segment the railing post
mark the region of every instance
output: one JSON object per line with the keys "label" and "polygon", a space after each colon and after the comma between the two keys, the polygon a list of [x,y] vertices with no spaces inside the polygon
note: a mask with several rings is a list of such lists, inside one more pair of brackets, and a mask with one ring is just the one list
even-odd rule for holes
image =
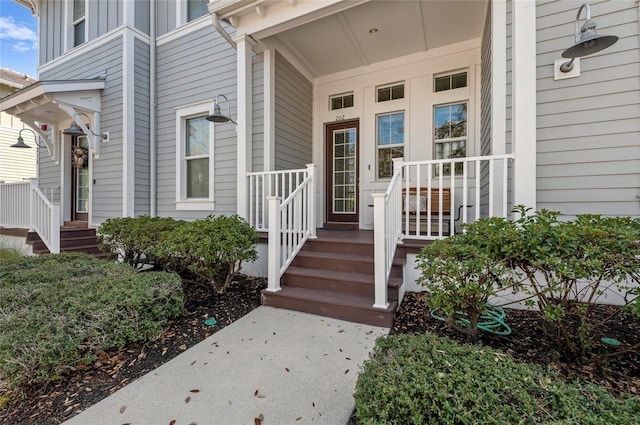
{"label": "railing post", "polygon": [[385,193],[372,193],[374,205],[374,262],[375,266],[374,270],[375,276],[375,297],[374,308],[387,309],[389,305],[387,295],[386,257],[385,212]]}
{"label": "railing post", "polygon": [[311,178],[308,194],[308,208],[307,212],[308,216],[308,226],[310,226],[310,231],[309,238],[313,239],[317,238],[316,233],[316,168],[315,164],[306,164],[308,176]]}
{"label": "railing post", "polygon": [[52,204],[51,222],[49,228],[51,229],[51,233],[50,237],[51,242],[50,253],[60,253],[60,204]]}
{"label": "railing post", "polygon": [[34,231],[36,227],[35,226],[36,219],[35,216],[36,190],[39,184],[39,179],[35,178],[30,179],[29,202],[29,230]]}
{"label": "railing post", "polygon": [[268,286],[266,291],[273,292],[277,292],[281,290],[280,283],[281,245],[281,216],[280,212],[281,198],[276,196],[267,196],[269,212],[268,249]]}

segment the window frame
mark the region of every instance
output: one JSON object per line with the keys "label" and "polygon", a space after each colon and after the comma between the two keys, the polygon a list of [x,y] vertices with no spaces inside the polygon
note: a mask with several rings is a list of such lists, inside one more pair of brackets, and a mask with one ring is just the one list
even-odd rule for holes
{"label": "window frame", "polygon": [[208,15],[208,8],[206,13],[193,19],[189,20],[188,14],[189,14],[189,0],[178,0],[176,3],[176,28],[196,21],[203,18],[204,16]]}
{"label": "window frame", "polygon": [[[407,111],[403,109],[381,112],[375,114],[374,121],[375,119],[375,139],[374,139],[376,151],[375,158],[375,181],[387,181],[391,179],[393,175],[393,168],[392,168],[390,177],[380,177],[380,150],[385,149],[402,148],[402,154],[401,158],[404,158],[406,154],[407,140]],[[379,117],[396,115],[401,113],[403,117],[403,132],[402,143],[391,143],[387,145],[381,145],[379,142]]]}
{"label": "window frame", "polygon": [[[396,81],[396,82],[375,86],[375,103],[383,103],[387,102],[400,101],[406,99],[406,93],[407,87],[405,81]],[[390,88],[390,98],[386,100],[380,100],[379,95],[380,89]],[[392,98],[393,88],[402,86],[403,92],[402,97]]]}
{"label": "window frame", "polygon": [[[432,125],[433,151],[432,156],[434,160],[443,160],[457,158],[465,158],[469,157],[469,141],[470,137],[469,114],[469,109],[470,101],[466,99],[464,100],[452,101],[450,102],[435,104],[432,107],[433,127]],[[436,139],[436,109],[438,108],[450,106],[454,106],[456,105],[466,105],[465,136],[452,137],[441,139]],[[437,158],[437,145],[440,144],[459,142],[464,140],[465,144],[465,157],[459,157]],[[443,176],[450,176],[452,173],[443,167]],[[437,177],[439,167],[435,167],[434,172]],[[456,169],[455,176],[461,176],[462,171],[458,172]]]}
{"label": "window frame", "polygon": [[[213,99],[208,101],[176,108],[176,203],[176,210],[209,211],[213,211],[215,206],[214,197],[214,172],[215,154],[214,150],[215,126],[214,122],[208,122],[209,126],[209,150],[208,155],[197,155],[187,158],[186,153],[187,129],[187,120],[210,115],[213,113]],[[205,158],[209,158],[209,185],[208,189],[209,195],[207,198],[187,198],[187,161],[191,159]]]}
{"label": "window frame", "polygon": [[[88,20],[90,2],[88,0],[66,0],[66,30],[64,43],[67,51],[83,45],[88,42],[88,36],[89,18]],[[84,1],[84,16],[74,19],[75,6],[76,2],[79,2]],[[84,29],[83,34],[83,41],[76,44],[76,27],[82,23]]]}
{"label": "window frame", "polygon": [[[433,75],[433,87],[432,89],[433,93],[440,93],[454,91],[452,90],[467,89],[470,84],[470,70],[465,68],[466,69],[461,69],[440,73]],[[453,88],[452,87],[453,76],[459,75],[460,74],[465,74],[466,78],[465,82],[465,86]],[[444,90],[436,90],[436,80],[443,77],[449,77],[449,88]]]}
{"label": "window frame", "polygon": [[[355,106],[355,96],[353,91],[349,92],[347,92],[338,94],[330,95],[329,98],[329,111],[333,111],[345,109],[352,108]],[[342,102],[342,106],[339,108],[333,108],[333,103],[334,99],[337,99],[340,98]],[[350,106],[344,106],[344,99],[350,96],[352,99],[352,105]]]}

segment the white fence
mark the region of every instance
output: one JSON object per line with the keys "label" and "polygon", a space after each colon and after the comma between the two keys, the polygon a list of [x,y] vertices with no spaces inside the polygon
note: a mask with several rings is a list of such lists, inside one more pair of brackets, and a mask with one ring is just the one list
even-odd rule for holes
{"label": "white fence", "polygon": [[39,188],[37,179],[25,182],[0,184],[0,226],[10,228],[23,228],[36,231],[51,253],[60,253],[60,206],[49,201]]}
{"label": "white fence", "polygon": [[267,231],[269,222],[267,201],[268,197],[278,197],[282,199],[288,198],[302,183],[309,176],[309,172],[313,165],[309,165],[304,169],[289,170],[283,171],[257,172],[248,173],[249,183],[249,213],[248,222],[258,231]]}
{"label": "white fence", "polygon": [[514,158],[512,154],[491,156],[422,161],[404,162],[400,159],[394,159],[394,174],[385,193],[374,193],[375,289],[375,298],[374,307],[384,309],[388,307],[387,285],[398,241],[406,238],[428,240],[439,239],[452,235],[457,231],[456,222],[463,224],[470,223],[482,217],[500,216],[506,218],[508,214],[508,182],[509,166]]}
{"label": "white fence", "polygon": [[280,279],[308,238],[316,238],[315,227],[315,169],[314,165],[309,165],[305,171],[307,177],[298,184],[284,200],[278,196],[267,196],[268,206],[268,291],[275,292],[280,290]]}

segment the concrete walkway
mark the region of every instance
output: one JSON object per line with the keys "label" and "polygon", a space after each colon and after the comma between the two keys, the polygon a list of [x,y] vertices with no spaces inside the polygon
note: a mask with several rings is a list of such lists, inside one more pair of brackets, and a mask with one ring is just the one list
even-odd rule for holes
{"label": "concrete walkway", "polygon": [[64,423],[68,425],[140,425],[187,424],[208,425],[255,424],[255,418],[263,418],[262,425],[310,424],[346,424],[356,404],[352,396],[360,367],[372,348],[377,337],[389,333],[387,329],[351,323],[307,314],[261,306],[249,314],[206,339],[165,364]]}

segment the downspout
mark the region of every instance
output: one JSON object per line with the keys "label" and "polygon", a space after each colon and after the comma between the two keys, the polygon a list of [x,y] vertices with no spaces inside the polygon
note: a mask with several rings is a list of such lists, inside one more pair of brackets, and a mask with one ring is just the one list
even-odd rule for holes
{"label": "downspout", "polygon": [[218,32],[233,48],[237,50],[237,44],[231,37],[221,25],[220,22],[218,15],[214,12],[212,13],[211,13],[213,21],[213,24],[215,28]]}
{"label": "downspout", "polygon": [[151,0],[150,5],[150,90],[150,182],[150,216],[154,218],[157,214],[157,156],[156,152],[157,138],[157,130],[156,126],[157,116],[157,107],[156,78],[157,72],[156,49],[156,2]]}

